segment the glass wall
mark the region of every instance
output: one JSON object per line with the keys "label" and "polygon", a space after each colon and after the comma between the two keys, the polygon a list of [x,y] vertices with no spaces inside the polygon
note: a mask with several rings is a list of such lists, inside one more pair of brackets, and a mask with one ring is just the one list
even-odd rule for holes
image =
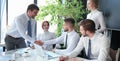
{"label": "glass wall", "polygon": [[[4,8],[1,12],[2,12],[1,19],[1,25],[0,23],[1,27],[1,39],[0,42],[1,40],[4,41],[4,38],[6,33],[9,28],[15,17],[19,16],[21,14],[25,13],[28,5],[34,3],[34,0],[2,0],[3,1],[5,1],[5,3],[4,6],[3,4]],[[41,30],[42,30],[41,26],[41,22],[43,21],[39,20],[36,22],[38,22],[37,27],[38,27],[37,30],[38,31],[37,34],[38,34],[42,32]],[[42,5],[42,6],[46,5],[45,1],[47,0],[37,0],[37,4],[38,6]],[[49,30],[52,32],[55,32],[55,28],[57,28],[53,25],[51,25]],[[49,21],[50,16],[46,16],[44,20],[48,20]],[[4,2],[0,2],[2,3]],[[6,2],[7,1],[7,4]]]}
{"label": "glass wall", "polygon": [[0,32],[1,30],[0,34],[1,32],[1,37],[0,38],[1,38],[0,42],[2,42],[4,38],[6,31],[6,0],[1,0],[0,7],[1,5],[1,12],[0,10],[1,14],[0,12],[1,18],[0,17],[1,23],[1,27],[0,28],[1,28]]}
{"label": "glass wall", "polygon": [[[34,3],[34,0],[6,0],[1,0],[1,4],[2,2],[1,7],[2,7],[1,12],[2,16],[1,14],[1,40],[0,41],[4,42],[4,38],[6,33],[9,28],[9,27],[13,21],[15,17],[23,13],[25,13],[28,5]],[[6,1],[9,3],[7,5]],[[8,16],[8,21],[7,19]],[[3,5],[3,3],[4,3],[4,4]],[[6,10],[7,10],[7,11],[6,12]],[[8,12],[8,13],[7,14],[7,12]]]}
{"label": "glass wall", "polygon": [[34,3],[34,0],[8,0],[8,25],[10,25],[12,21],[13,21],[15,17],[21,14],[26,12],[27,6],[32,3]]}
{"label": "glass wall", "polygon": [[[43,30],[41,24],[43,21],[50,21],[51,19],[51,15],[47,15],[49,16],[43,17],[45,18],[41,20],[37,20],[38,25],[37,23],[38,26],[37,27],[38,34],[43,32]],[[48,4],[48,2],[46,2],[49,0],[42,0],[37,0],[37,4],[41,10],[40,6],[46,6]],[[57,25],[50,25],[49,30],[50,32],[54,32],[55,34],[56,26]],[[55,0],[50,0],[51,1],[51,2],[49,2],[50,4],[52,1],[55,1]]]}

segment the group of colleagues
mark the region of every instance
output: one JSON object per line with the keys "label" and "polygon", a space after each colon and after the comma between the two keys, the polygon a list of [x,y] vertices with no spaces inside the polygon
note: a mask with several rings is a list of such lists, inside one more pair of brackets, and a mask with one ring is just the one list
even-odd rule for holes
{"label": "group of colleagues", "polygon": [[[109,39],[103,34],[106,29],[105,22],[103,17],[102,12],[101,12],[97,10],[98,6],[98,0],[88,0],[87,3],[87,7],[91,12],[87,15],[87,19],[81,20],[78,25],[80,30],[80,32],[82,36],[80,37],[78,33],[74,30],[75,20],[72,18],[65,18],[64,20],[63,27],[64,31],[60,36],[56,38],[55,34],[48,31],[50,25],[48,21],[44,21],[42,24],[42,29],[45,31],[37,37],[36,36],[36,24],[35,17],[37,14],[39,10],[39,8],[34,4],[30,4],[27,9],[27,12],[16,17],[11,26],[9,31],[7,33],[5,38],[5,42],[7,50],[12,50],[18,48],[23,48],[27,47],[26,43],[29,44],[37,44],[41,46],[43,46],[43,48],[47,50],[51,50],[56,53],[63,55],[59,58],[63,60],[80,61],[111,61],[109,54],[109,50],[110,46]],[[57,48],[53,49],[53,44],[61,44],[59,43],[64,43],[65,49],[58,49],[56,45],[56,47]],[[80,58],[76,56],[85,48],[86,58]],[[35,45],[31,45],[29,46],[33,46]],[[25,42],[26,41],[28,42]]]}

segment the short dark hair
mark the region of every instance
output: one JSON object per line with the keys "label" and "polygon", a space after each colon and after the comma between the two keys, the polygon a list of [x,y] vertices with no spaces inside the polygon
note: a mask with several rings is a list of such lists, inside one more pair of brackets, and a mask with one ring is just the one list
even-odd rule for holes
{"label": "short dark hair", "polygon": [[64,22],[72,24],[74,27],[75,21],[73,18],[67,18],[63,20],[65,21]]}
{"label": "short dark hair", "polygon": [[33,11],[34,9],[39,10],[39,7],[38,6],[34,4],[30,4],[27,9],[27,12],[29,10]]}
{"label": "short dark hair", "polygon": [[87,19],[85,19],[79,22],[79,26],[83,26],[84,30],[92,32],[95,32],[96,28],[95,30],[95,24],[93,20]]}

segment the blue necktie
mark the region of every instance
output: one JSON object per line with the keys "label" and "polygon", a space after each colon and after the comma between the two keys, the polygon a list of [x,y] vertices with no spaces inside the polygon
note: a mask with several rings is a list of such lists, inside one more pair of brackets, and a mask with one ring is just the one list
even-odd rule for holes
{"label": "blue necktie", "polygon": [[[35,37],[37,33],[37,23],[35,23]],[[36,38],[35,39],[36,41]]]}
{"label": "blue necktie", "polygon": [[32,31],[31,24],[31,20],[29,20],[28,23],[28,28],[27,26],[28,30],[27,28],[28,32],[28,34],[31,38],[32,36]]}
{"label": "blue necktie", "polygon": [[91,51],[91,40],[89,38],[88,47],[88,59],[90,59]]}
{"label": "blue necktie", "polygon": [[[27,29],[27,33],[31,38],[32,36],[32,31],[31,24],[31,20],[29,20],[28,23]],[[31,42],[27,41],[28,45],[29,48],[31,43]]]}

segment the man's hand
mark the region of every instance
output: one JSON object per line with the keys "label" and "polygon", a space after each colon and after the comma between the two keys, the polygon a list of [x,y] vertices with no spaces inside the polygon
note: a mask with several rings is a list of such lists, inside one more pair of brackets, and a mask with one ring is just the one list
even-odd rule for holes
{"label": "man's hand", "polygon": [[30,48],[35,49],[34,45],[32,46],[30,46]]}
{"label": "man's hand", "polygon": [[59,56],[59,61],[64,61],[69,59],[68,56],[63,57],[62,55],[60,58]]}
{"label": "man's hand", "polygon": [[43,45],[43,42],[41,40],[37,40],[33,43],[35,43],[39,45]]}

